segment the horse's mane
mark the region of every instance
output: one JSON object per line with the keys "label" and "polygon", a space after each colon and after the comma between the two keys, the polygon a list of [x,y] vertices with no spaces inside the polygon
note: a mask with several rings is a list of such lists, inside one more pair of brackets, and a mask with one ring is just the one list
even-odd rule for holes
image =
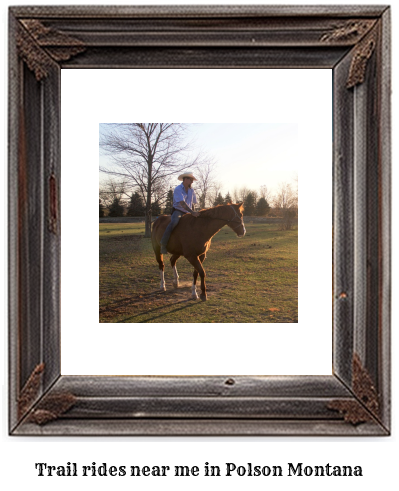
{"label": "horse's mane", "polygon": [[[200,211],[201,216],[218,217],[222,214],[222,210],[226,210],[228,206],[233,206],[236,204],[230,203],[226,204],[228,205],[217,205],[213,207],[200,210],[199,213]],[[241,205],[239,209],[240,209],[241,212],[243,210],[243,206]]]}

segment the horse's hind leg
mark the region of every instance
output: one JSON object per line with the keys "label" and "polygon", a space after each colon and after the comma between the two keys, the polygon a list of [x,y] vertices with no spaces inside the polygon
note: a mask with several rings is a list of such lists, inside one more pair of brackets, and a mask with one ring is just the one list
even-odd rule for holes
{"label": "horse's hind leg", "polygon": [[178,288],[179,284],[179,277],[176,266],[176,263],[180,255],[175,254],[174,253],[170,259],[170,262],[173,269],[174,277],[174,279],[173,284],[174,288]]}
{"label": "horse's hind leg", "polygon": [[206,276],[205,271],[202,266],[202,263],[205,259],[205,254],[201,255],[201,256],[193,258],[187,258],[194,267],[193,277],[192,292],[192,299],[199,299],[196,290],[196,283],[199,273],[201,280],[201,293],[200,297],[203,301],[207,300],[205,277]]}
{"label": "horse's hind leg", "polygon": [[196,289],[196,283],[198,275],[198,271],[195,269],[194,268],[193,276],[192,293],[192,299],[198,300],[198,295]]}

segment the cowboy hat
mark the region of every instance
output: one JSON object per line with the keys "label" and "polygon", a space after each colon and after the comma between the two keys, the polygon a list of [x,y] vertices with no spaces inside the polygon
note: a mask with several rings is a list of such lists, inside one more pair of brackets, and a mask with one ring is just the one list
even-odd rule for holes
{"label": "cowboy hat", "polygon": [[194,181],[197,180],[191,172],[187,172],[182,174],[178,177],[179,182],[180,181],[183,181],[185,177],[189,178],[192,178]]}

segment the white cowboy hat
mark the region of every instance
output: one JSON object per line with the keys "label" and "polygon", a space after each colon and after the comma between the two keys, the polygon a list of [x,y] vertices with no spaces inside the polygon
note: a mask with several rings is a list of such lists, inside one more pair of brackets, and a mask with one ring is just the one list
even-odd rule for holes
{"label": "white cowboy hat", "polygon": [[197,180],[191,172],[188,172],[181,174],[178,178],[179,181],[183,181],[185,177],[192,178],[194,181]]}

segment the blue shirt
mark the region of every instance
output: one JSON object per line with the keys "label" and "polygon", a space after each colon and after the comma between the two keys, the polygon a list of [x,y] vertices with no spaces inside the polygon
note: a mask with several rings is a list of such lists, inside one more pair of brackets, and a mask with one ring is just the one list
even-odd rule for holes
{"label": "blue shirt", "polygon": [[184,201],[191,210],[193,203],[197,203],[195,192],[192,188],[188,188],[187,194],[184,186],[182,182],[181,184],[176,187],[174,191],[173,200],[173,207],[178,210],[187,213],[187,211],[179,205],[179,201]]}

